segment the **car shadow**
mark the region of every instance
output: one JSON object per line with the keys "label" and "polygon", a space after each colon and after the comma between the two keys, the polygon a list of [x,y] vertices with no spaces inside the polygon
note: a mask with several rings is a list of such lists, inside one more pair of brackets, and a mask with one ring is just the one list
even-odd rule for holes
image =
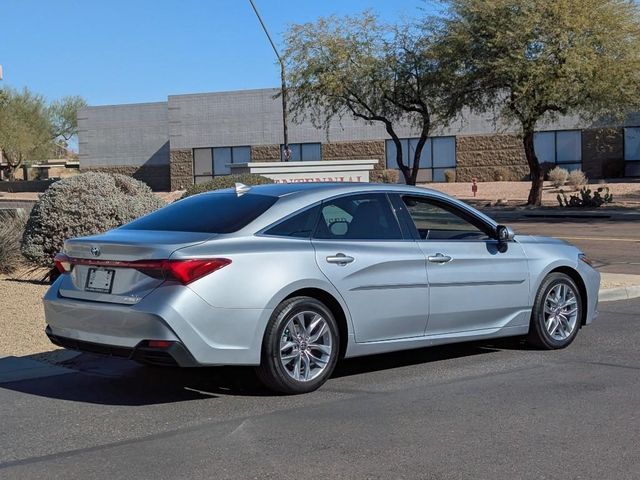
{"label": "car shadow", "polygon": [[[136,406],[151,405],[217,398],[223,396],[245,396],[266,397],[278,396],[261,385],[252,367],[239,367],[174,368],[145,366],[126,360],[89,354],[80,354],[74,358],[56,364],[67,371],[57,370],[53,375],[0,382],[0,388],[22,393],[55,399],[87,403],[120,406]],[[489,344],[476,342],[418,349],[342,360],[331,378],[339,378],[398,368],[490,353],[517,347],[512,341],[493,341]],[[0,359],[0,366],[4,359]]]}

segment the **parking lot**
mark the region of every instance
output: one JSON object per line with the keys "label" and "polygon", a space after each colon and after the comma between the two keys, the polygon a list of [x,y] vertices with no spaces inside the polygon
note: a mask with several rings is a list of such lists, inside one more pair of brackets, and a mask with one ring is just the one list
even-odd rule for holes
{"label": "parking lot", "polygon": [[531,351],[514,342],[481,343],[421,350],[347,361],[323,388],[312,394],[293,397],[272,396],[258,386],[249,371],[215,368],[204,371],[157,370],[83,355],[68,364],[68,374],[2,384],[0,391],[0,479],[61,478],[67,479],[104,478],[421,478],[436,479],[481,478],[600,478],[636,479],[640,471],[640,425],[637,408],[640,391],[638,354],[640,300],[602,304],[600,321],[581,331],[575,343],[566,350],[551,352]]}
{"label": "parking lot", "polygon": [[[425,478],[429,479],[528,478],[637,479],[640,475],[640,423],[637,411],[640,394],[638,346],[640,339],[640,299],[600,304],[600,319],[580,332],[575,343],[565,350],[550,352],[531,350],[512,340],[432,348],[345,361],[325,386],[315,393],[293,397],[276,396],[261,388],[250,369],[217,368],[196,370],[159,369],[84,354],[49,369],[37,370],[0,383],[0,479],[8,478],[124,478]],[[527,218],[523,221],[507,220],[518,232],[559,236],[580,246],[604,272],[640,274],[640,253],[635,222],[586,219],[555,220]],[[10,367],[11,357],[0,359],[0,372]]]}

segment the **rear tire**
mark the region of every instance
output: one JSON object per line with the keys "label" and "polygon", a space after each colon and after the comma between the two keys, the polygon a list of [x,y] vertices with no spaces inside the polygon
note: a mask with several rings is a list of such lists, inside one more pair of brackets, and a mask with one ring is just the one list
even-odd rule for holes
{"label": "rear tire", "polygon": [[312,297],[301,296],[287,299],[275,309],[267,326],[263,341],[261,363],[257,370],[257,374],[261,382],[270,389],[284,394],[298,394],[311,392],[320,387],[331,375],[336,365],[340,351],[339,332],[336,321],[332,313],[323,303]]}
{"label": "rear tire", "polygon": [[564,273],[555,272],[548,275],[543,281],[536,295],[531,318],[530,328],[526,339],[529,344],[535,347],[548,350],[564,348],[573,342],[581,326],[582,314],[582,297],[579,289],[573,279]]}

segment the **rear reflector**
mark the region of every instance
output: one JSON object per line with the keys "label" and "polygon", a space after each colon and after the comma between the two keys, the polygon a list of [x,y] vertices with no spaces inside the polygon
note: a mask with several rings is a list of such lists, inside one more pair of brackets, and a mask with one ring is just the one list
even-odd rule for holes
{"label": "rear reflector", "polygon": [[70,272],[74,265],[82,265],[109,268],[130,268],[135,269],[155,278],[174,279],[186,285],[230,264],[231,260],[224,258],[190,259],[162,260],[147,260],[125,261],[90,259],[68,257],[67,255],[60,253],[55,256],[54,261],[57,269],[62,273]]}
{"label": "rear reflector", "polygon": [[167,348],[171,346],[174,342],[170,341],[160,340],[149,340],[146,345],[150,348]]}

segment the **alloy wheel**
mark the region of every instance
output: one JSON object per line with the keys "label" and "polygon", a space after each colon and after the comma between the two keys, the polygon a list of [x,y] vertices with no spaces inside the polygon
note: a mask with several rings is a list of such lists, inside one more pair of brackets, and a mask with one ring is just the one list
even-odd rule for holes
{"label": "alloy wheel", "polygon": [[558,282],[552,287],[545,296],[543,313],[546,331],[554,340],[563,341],[571,336],[576,327],[578,318],[578,309],[577,296],[571,285],[563,282]]}
{"label": "alloy wheel", "polygon": [[280,362],[289,376],[296,381],[307,382],[316,378],[323,373],[330,361],[332,350],[332,337],[328,323],[322,315],[313,311],[304,311],[296,314],[289,319],[284,329],[280,342]]}

